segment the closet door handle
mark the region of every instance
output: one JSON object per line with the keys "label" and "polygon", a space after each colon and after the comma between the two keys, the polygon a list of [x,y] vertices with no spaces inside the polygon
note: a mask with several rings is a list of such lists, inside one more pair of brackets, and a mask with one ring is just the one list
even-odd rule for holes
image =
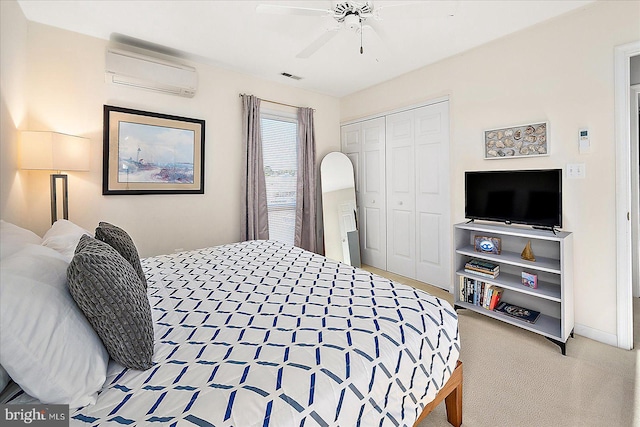
{"label": "closet door handle", "polygon": [[401,206],[404,204],[402,203],[404,202],[400,201],[397,203]]}

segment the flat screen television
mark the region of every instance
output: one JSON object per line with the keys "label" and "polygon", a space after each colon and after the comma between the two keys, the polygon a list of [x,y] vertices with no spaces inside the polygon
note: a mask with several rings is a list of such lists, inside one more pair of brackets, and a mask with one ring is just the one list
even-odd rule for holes
{"label": "flat screen television", "polygon": [[466,171],[465,176],[465,218],[501,222],[509,224],[522,224],[544,228],[562,228],[562,169],[547,169],[545,170],[514,170],[492,171]]}

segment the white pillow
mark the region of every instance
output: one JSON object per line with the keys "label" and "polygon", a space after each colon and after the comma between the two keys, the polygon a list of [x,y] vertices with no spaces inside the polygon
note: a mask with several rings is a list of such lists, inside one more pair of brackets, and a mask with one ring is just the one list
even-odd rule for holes
{"label": "white pillow", "polygon": [[11,223],[0,220],[0,259],[3,259],[19,251],[29,244],[41,244],[42,240],[40,237],[31,231],[20,227]]}
{"label": "white pillow", "polygon": [[86,234],[92,236],[90,232],[67,220],[61,219],[56,221],[43,237],[42,241],[42,245],[54,249],[59,252],[64,256],[68,263],[70,263],[73,257],[77,245],[82,235]]}
{"label": "white pillow", "polygon": [[6,369],[13,381],[20,385],[25,392],[44,403],[69,404],[72,409],[96,402],[96,392],[101,389],[106,379],[108,355],[101,341],[75,303],[68,291],[66,273],[68,264],[62,255],[50,248],[38,245],[29,245],[19,252],[3,260],[0,270],[0,364]]}

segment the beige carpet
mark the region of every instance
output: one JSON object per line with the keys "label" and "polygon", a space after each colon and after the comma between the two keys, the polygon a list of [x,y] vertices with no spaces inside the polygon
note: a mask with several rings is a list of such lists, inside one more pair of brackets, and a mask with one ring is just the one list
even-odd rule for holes
{"label": "beige carpet", "polygon": [[[461,359],[464,365],[463,396],[463,425],[473,427],[516,426],[520,427],[583,426],[606,427],[640,426],[640,390],[636,390],[640,377],[636,372],[636,364],[640,363],[639,350],[625,351],[577,335],[567,342],[567,356],[562,356],[558,346],[538,335],[470,311],[460,310],[458,314],[461,340]],[[451,295],[439,289],[371,268],[364,268],[398,281],[424,289],[435,295],[452,301]],[[448,426],[444,404],[440,404],[418,427],[441,427]],[[636,298],[634,305],[636,342],[640,344],[640,302]]]}

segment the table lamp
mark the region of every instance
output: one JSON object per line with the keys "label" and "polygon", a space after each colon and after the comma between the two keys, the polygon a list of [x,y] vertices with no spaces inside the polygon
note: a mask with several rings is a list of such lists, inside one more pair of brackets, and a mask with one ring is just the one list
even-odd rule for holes
{"label": "table lamp", "polygon": [[63,210],[63,218],[68,220],[68,190],[67,175],[60,171],[88,171],[90,162],[90,139],[47,131],[22,131],[21,136],[21,169],[34,170],[50,170],[58,172],[51,174],[51,217],[52,225],[58,218],[57,187],[57,181],[61,180],[63,192],[62,196]]}

